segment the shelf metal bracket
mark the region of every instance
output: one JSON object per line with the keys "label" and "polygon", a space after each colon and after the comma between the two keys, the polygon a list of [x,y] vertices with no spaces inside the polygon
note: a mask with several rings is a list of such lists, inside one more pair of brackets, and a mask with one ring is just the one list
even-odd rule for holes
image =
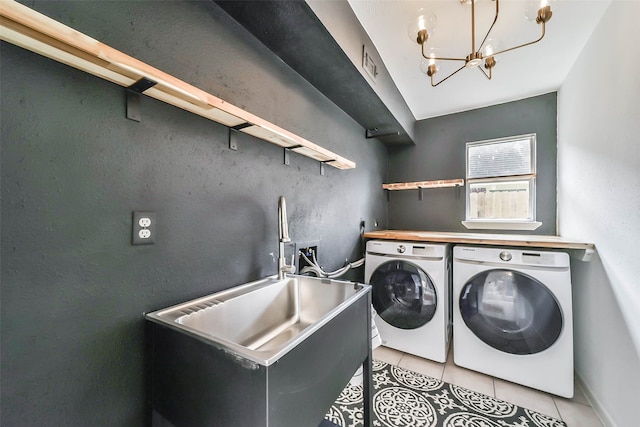
{"label": "shelf metal bracket", "polygon": [[242,124],[231,127],[228,128],[228,143],[229,149],[236,151],[238,150],[237,137],[237,132],[247,127],[253,126],[252,124],[247,122]]}
{"label": "shelf metal bracket", "polygon": [[583,262],[589,262],[592,260],[595,253],[595,249],[587,248],[585,249],[581,249],[571,250],[569,255],[573,258]]}
{"label": "shelf metal bracket", "polygon": [[228,146],[230,150],[236,151],[238,150],[237,139],[237,134],[236,136],[237,131],[231,128],[229,128],[228,139]]}
{"label": "shelf metal bracket", "polygon": [[126,104],[127,108],[126,115],[127,119],[139,122],[141,121],[140,99],[143,92],[157,84],[157,82],[147,78],[143,77],[130,86],[126,88]]}
{"label": "shelf metal bracket", "polygon": [[290,165],[290,151],[296,148],[299,148],[303,146],[301,145],[292,145],[294,146],[284,147],[284,165]]}
{"label": "shelf metal bracket", "polygon": [[326,163],[334,161],[335,160],[327,160],[323,161],[319,161],[320,165],[320,174],[321,176],[325,176],[325,165]]}
{"label": "shelf metal bracket", "polygon": [[389,132],[376,128],[372,128],[374,129],[366,129],[365,134],[365,138],[368,139],[376,138],[380,137],[395,136],[400,135],[400,132]]}

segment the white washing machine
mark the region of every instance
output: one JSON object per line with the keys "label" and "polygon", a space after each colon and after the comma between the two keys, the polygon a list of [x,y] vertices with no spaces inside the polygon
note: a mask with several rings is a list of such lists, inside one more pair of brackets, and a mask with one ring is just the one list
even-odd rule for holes
{"label": "white washing machine", "polygon": [[572,298],[569,255],[564,252],[478,247],[454,246],[453,251],[453,349],[455,364],[516,383],[568,398],[572,397],[574,392]]}
{"label": "white washing machine", "polygon": [[434,244],[413,242],[381,241],[372,240],[367,242],[365,264],[365,282],[372,286],[372,303],[377,314],[375,320],[382,341],[382,345],[442,363],[446,362],[451,326],[450,294],[451,280],[450,246],[446,244]]}

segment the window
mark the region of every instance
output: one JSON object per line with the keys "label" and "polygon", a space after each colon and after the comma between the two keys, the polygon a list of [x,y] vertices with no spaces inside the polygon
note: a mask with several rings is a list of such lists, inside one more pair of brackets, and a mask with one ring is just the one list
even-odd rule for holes
{"label": "window", "polygon": [[542,224],[535,221],[535,179],[536,175],[535,152],[536,138],[534,134],[483,141],[466,143],[466,176],[467,180],[466,193],[466,219],[463,223],[467,228],[490,229],[536,229]]}

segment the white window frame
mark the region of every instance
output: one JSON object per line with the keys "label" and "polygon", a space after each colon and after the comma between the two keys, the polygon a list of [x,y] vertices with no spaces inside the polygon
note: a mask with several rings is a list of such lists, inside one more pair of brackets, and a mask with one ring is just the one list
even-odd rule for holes
{"label": "white window frame", "polygon": [[[541,226],[541,222],[536,221],[536,134],[534,133],[480,141],[468,142],[465,147],[466,167],[466,212],[465,216],[466,220],[461,222],[467,229],[508,230],[534,230]],[[470,206],[471,188],[474,183],[482,183],[493,182],[498,183],[512,181],[529,181],[529,218],[505,219],[470,218]],[[478,178],[469,178],[470,172],[469,149],[481,145],[499,144],[524,139],[530,139],[530,154],[531,168],[528,174],[510,175],[502,175]]]}

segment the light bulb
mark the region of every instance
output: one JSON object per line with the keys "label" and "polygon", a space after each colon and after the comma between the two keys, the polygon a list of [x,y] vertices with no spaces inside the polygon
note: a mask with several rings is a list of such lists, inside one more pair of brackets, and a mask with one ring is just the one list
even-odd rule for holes
{"label": "light bulb", "polygon": [[550,0],[541,0],[536,20],[536,23],[541,24],[548,22],[551,18],[553,14],[551,10]]}
{"label": "light bulb", "polygon": [[537,22],[538,15],[538,11],[543,8],[551,5],[552,1],[550,0],[531,0],[527,5],[525,12],[525,19],[533,22]]}
{"label": "light bulb", "polygon": [[419,32],[426,29],[427,37],[432,36],[436,27],[437,23],[437,18],[435,14],[428,12],[421,8],[418,12],[417,17],[413,20],[410,23],[407,30],[408,35],[411,41],[420,43],[419,39]]}
{"label": "light bulb", "polygon": [[431,76],[435,74],[439,71],[439,67],[435,64],[435,60],[428,60],[424,59],[421,61],[420,68],[421,72],[429,76]]}
{"label": "light bulb", "polygon": [[438,71],[439,69],[434,59],[423,59],[420,64],[420,71],[423,73],[428,75],[430,67],[435,65],[435,70]]}
{"label": "light bulb", "polygon": [[500,52],[502,49],[502,44],[499,40],[490,38],[485,42],[485,44],[482,50],[483,54],[483,57],[493,56],[496,52]]}
{"label": "light bulb", "polygon": [[437,49],[431,46],[424,54],[428,57],[422,59],[420,65],[420,69],[424,74],[428,74],[430,66],[435,66],[430,69],[439,70],[436,59],[438,55],[437,54]]}

